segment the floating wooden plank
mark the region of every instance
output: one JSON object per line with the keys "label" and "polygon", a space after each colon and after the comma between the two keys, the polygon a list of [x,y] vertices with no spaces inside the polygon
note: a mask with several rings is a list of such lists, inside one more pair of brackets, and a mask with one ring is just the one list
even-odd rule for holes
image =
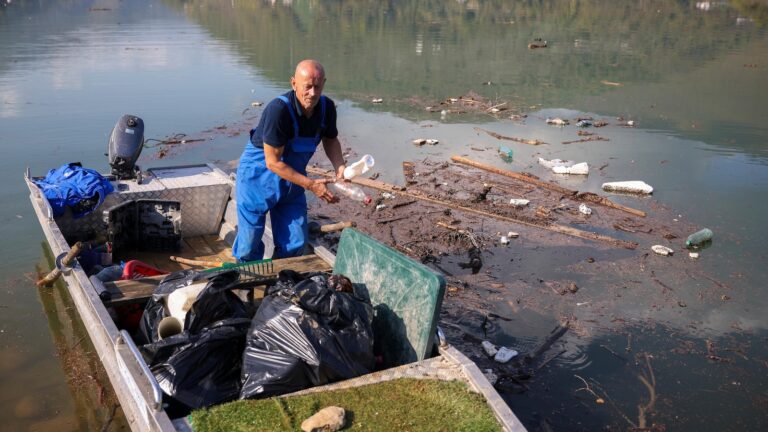
{"label": "floating wooden plank", "polygon": [[[389,192],[395,192],[401,195],[417,199],[434,204],[439,205],[504,221],[538,228],[550,231],[590,240],[601,241],[617,247],[621,247],[629,249],[636,249],[637,243],[622,240],[597,233],[581,230],[567,226],[555,224],[540,225],[528,221],[506,216],[496,214],[473,208],[459,205],[442,200],[430,197],[418,191],[403,190],[402,187],[364,178],[356,177],[351,180],[351,182],[376,189]],[[308,167],[306,172],[316,175],[320,175],[328,177],[334,177],[331,172],[313,167]]]}
{"label": "floating wooden plank", "polygon": [[460,163],[500,175],[508,177],[531,184],[569,196],[575,195],[577,191],[571,190],[563,187],[556,184],[540,180],[534,176],[522,174],[511,171],[498,168],[485,164],[460,156],[452,156],[451,159],[453,162]]}
{"label": "floating wooden plank", "polygon": [[614,202],[606,198],[588,192],[578,193],[578,191],[568,189],[552,183],[540,180],[534,177],[498,168],[485,164],[460,156],[451,156],[452,161],[470,166],[490,172],[515,179],[557,192],[575,199],[586,201],[620,210],[632,214],[636,216],[645,217],[646,213],[640,210],[625,206]]}
{"label": "floating wooden plank", "polygon": [[[131,303],[141,302],[150,297],[161,281],[165,276],[161,275],[131,280],[108,282],[104,284],[105,288],[110,292],[112,299],[104,303],[108,306],[113,306]],[[264,276],[276,276],[280,271],[289,269],[299,272],[328,272],[333,268],[324,260],[315,254],[297,257],[272,260],[273,268],[273,272]]]}

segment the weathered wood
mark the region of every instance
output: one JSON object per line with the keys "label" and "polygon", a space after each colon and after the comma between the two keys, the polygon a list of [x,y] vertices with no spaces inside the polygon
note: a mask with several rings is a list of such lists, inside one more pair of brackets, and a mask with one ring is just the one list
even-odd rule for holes
{"label": "weathered wood", "polygon": [[577,194],[575,198],[579,200],[585,201],[604,206],[609,207],[616,209],[641,217],[645,217],[646,213],[643,211],[622,205],[614,202],[606,198],[593,193],[587,192],[582,192]]}
{"label": "weathered wood", "polygon": [[[50,271],[46,276],[36,282],[37,287],[50,286],[61,276],[62,272],[58,267]],[[82,246],[82,242],[77,242],[68,252],[61,261],[62,267],[69,267],[72,262],[80,253]]]}
{"label": "weathered wood", "polygon": [[497,139],[502,140],[507,140],[529,145],[537,145],[546,144],[546,143],[537,139],[528,139],[513,137],[506,136],[478,127],[473,128],[477,131],[483,132]]}
{"label": "weathered wood", "polygon": [[327,224],[319,226],[319,231],[325,233],[340,231],[346,228],[355,227],[356,223],[352,221],[345,221],[331,224]]}
{"label": "weathered wood", "polygon": [[616,203],[604,197],[592,193],[586,192],[578,193],[578,191],[568,189],[555,184],[543,181],[523,174],[501,169],[460,156],[452,156],[451,160],[455,162],[460,163],[490,172],[515,179],[557,192],[567,196],[578,200],[587,201],[592,203],[609,207],[642,217],[646,216],[645,212]]}
{"label": "weathered wood", "polygon": [[201,260],[189,259],[181,257],[175,256],[169,256],[169,260],[172,261],[192,266],[211,267],[220,267],[225,263],[218,261],[213,261]]}
{"label": "weathered wood", "polygon": [[504,176],[512,178],[563,194],[569,196],[575,195],[578,191],[571,190],[555,184],[540,180],[534,177],[506,170],[501,169],[460,156],[452,156],[451,159],[454,162],[463,164]]}
{"label": "weathered wood", "polygon": [[[164,277],[164,275],[155,276],[131,280],[108,282],[104,284],[105,288],[111,293],[111,300],[104,303],[108,306],[113,306],[130,303],[140,302],[151,296],[154,291]],[[299,272],[326,272],[332,269],[330,265],[320,257],[316,255],[307,255],[298,257],[272,260],[273,271],[263,276],[276,276],[280,271],[289,269]]]}
{"label": "weathered wood", "polygon": [[[410,197],[434,204],[443,206],[458,210],[476,214],[508,222],[529,226],[589,240],[600,241],[619,247],[630,249],[635,249],[638,245],[635,243],[618,239],[597,233],[581,230],[563,225],[551,224],[544,225],[532,223],[528,221],[506,216],[499,215],[474,208],[463,206],[431,197],[417,191],[403,190],[397,186],[388,184],[378,181],[356,177],[351,182],[376,189],[391,192],[397,192],[401,195]],[[313,167],[308,167],[307,170],[310,174],[332,177],[332,173]]]}

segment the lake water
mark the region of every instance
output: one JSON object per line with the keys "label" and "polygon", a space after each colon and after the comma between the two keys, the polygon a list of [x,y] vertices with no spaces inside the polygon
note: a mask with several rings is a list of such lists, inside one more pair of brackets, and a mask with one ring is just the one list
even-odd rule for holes
{"label": "lake water", "polygon": [[[636,2],[570,1],[515,2],[470,0],[446,1],[163,1],[141,0],[0,1],[0,178],[0,195],[0,373],[0,430],[99,430],[111,417],[114,405],[99,387],[106,382],[92,359],[79,357],[74,348],[89,345],[80,328],[49,319],[53,308],[75,317],[60,289],[38,290],[33,286],[34,273],[47,266],[42,233],[31,208],[22,175],[27,166],[36,176],[71,160],[106,172],[107,138],[119,116],[129,113],[144,118],[147,138],[162,139],[178,133],[197,134],[224,125],[248,125],[259,112],[250,102],[267,101],[286,90],[296,62],[310,56],[324,63],[329,78],[325,92],[337,102],[342,144],[375,157],[382,180],[403,183],[400,162],[467,153],[470,146],[496,146],[499,142],[474,130],[478,126],[506,136],[537,138],[552,144],[540,147],[514,146],[514,162],[506,164],[488,152],[473,157],[508,169],[537,171],[536,156],[589,160],[591,166],[609,165],[585,179],[558,179],[564,186],[597,193],[605,180],[643,179],[655,187],[653,199],[615,198],[618,202],[650,211],[658,202],[691,226],[712,228],[717,239],[695,264],[728,288],[728,301],[695,300],[709,280],[670,280],[688,308],[657,308],[637,298],[616,313],[627,325],[588,335],[569,335],[565,342],[568,353],[552,363],[523,393],[503,396],[530,430],[624,430],[638,425],[637,406],[648,401],[648,393],[636,375],[647,372],[646,364],[629,355],[631,365],[621,363],[605,347],[622,352],[630,333],[633,352],[649,354],[655,372],[657,399],[646,425],[669,430],[768,430],[768,335],[766,271],[768,165],[768,9],[764,2],[745,0],[726,2],[649,1]],[[171,149],[161,162],[155,149],[145,149],[140,164],[145,167],[203,161],[226,163],[240,156],[245,135],[211,134],[209,141]],[[545,118],[581,116],[634,120],[636,127],[600,130],[610,140],[560,145],[575,136],[574,129],[546,126]],[[503,116],[429,112],[423,107],[470,93],[507,105]],[[531,335],[547,335],[555,315],[503,327],[498,337],[509,344],[520,343]],[[526,249],[526,276],[540,269],[568,273],[556,250]],[[576,374],[611,396],[609,404],[595,404]],[[441,141],[439,146],[414,147],[410,141],[426,134]],[[727,363],[706,359],[710,340]],[[126,429],[118,410],[106,429]],[[622,279],[609,271],[600,276],[607,283]],[[528,115],[524,121],[509,120],[511,113]],[[528,44],[546,42],[548,48],[528,49]],[[630,261],[645,253],[639,250],[625,256]],[[682,250],[674,258],[689,260]]]}

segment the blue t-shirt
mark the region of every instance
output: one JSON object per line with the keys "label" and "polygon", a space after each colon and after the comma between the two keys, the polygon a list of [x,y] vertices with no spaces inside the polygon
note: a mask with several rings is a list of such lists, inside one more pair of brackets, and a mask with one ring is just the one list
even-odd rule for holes
{"label": "blue t-shirt", "polygon": [[[254,146],[262,148],[264,142],[273,147],[284,147],[290,139],[294,138],[294,127],[292,118],[285,103],[278,98],[274,98],[267,106],[262,114],[257,127],[251,131],[250,141]],[[296,99],[294,90],[284,94],[288,99],[298,120],[300,137],[311,137],[316,136],[321,124],[321,112],[320,101],[314,109],[311,118],[305,118]],[[325,138],[335,138],[338,134],[336,123],[337,114],[333,101],[326,97],[325,116],[325,128],[319,134]]]}

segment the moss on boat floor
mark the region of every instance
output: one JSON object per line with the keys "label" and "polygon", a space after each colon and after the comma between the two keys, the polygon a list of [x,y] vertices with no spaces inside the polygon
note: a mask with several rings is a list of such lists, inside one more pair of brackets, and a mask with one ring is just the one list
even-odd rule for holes
{"label": "moss on boat floor", "polygon": [[391,381],[353,388],[292,397],[237,401],[193,412],[190,417],[194,432],[283,431],[297,431],[304,420],[324,407],[333,405],[343,407],[346,411],[346,421],[344,430],[381,431],[497,431],[502,430],[481,395],[470,391],[465,383],[458,381],[443,381],[423,379],[398,379]]}

